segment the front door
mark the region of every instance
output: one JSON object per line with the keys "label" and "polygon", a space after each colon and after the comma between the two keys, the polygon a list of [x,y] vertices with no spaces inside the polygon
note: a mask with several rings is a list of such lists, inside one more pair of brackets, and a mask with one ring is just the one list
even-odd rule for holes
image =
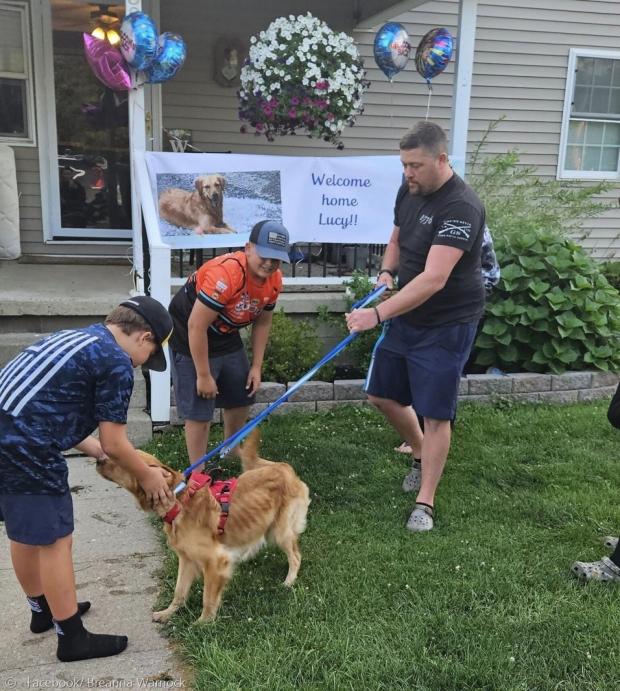
{"label": "front door", "polygon": [[45,9],[47,18],[47,43],[43,67],[48,87],[48,100],[45,126],[47,135],[40,140],[50,153],[50,160],[42,178],[43,184],[47,182],[49,193],[43,196],[43,215],[46,220],[46,239],[55,241],[120,242],[132,240],[132,201],[130,156],[129,99],[127,91],[112,91],[96,78],[85,58],[83,33],[92,34],[115,44],[125,9],[125,2],[106,4],[72,0],[51,0]]}

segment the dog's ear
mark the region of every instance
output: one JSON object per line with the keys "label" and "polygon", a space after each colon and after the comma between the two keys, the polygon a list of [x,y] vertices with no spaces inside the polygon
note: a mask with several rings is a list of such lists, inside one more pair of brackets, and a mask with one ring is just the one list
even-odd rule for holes
{"label": "dog's ear", "polygon": [[221,187],[222,193],[226,190],[227,186],[227,182],[225,177],[222,175],[218,175],[218,183],[219,181]]}
{"label": "dog's ear", "polygon": [[194,183],[195,187],[198,192],[200,196],[200,197],[204,199],[204,190],[205,176],[200,176],[195,179]]}

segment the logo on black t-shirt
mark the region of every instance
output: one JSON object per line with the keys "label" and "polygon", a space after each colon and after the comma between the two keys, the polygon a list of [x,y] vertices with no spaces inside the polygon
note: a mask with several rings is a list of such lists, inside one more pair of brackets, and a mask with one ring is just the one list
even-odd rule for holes
{"label": "logo on black t-shirt", "polygon": [[472,227],[470,222],[454,219],[446,219],[442,224],[437,233],[438,237],[448,237],[459,240],[468,241],[470,237]]}

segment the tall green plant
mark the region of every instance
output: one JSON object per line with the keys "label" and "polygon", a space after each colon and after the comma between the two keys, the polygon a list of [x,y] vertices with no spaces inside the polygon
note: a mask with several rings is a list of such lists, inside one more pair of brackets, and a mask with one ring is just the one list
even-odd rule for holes
{"label": "tall green plant", "polygon": [[504,118],[500,118],[490,124],[470,159],[468,181],[474,188],[485,205],[487,222],[492,231],[494,239],[507,238],[530,231],[558,234],[563,237],[583,238],[582,223],[584,219],[599,215],[609,208],[610,204],[600,200],[597,196],[611,189],[612,185],[605,181],[593,183],[575,180],[557,180],[553,178],[544,179],[538,176],[535,166],[521,164],[518,151],[514,149],[503,154],[491,156],[484,154],[490,135]]}
{"label": "tall green plant", "polygon": [[469,180],[484,202],[502,273],[500,284],[489,298],[485,325],[476,342],[476,364],[497,366],[508,371],[562,372],[568,369],[620,369],[620,296],[606,279],[600,268],[571,237],[579,236],[583,219],[603,213],[610,206],[596,197],[610,188],[609,183],[585,184],[581,182],[539,178],[533,166],[521,165],[516,150],[494,156],[483,155],[488,136],[499,125],[497,121],[490,125],[473,155]]}

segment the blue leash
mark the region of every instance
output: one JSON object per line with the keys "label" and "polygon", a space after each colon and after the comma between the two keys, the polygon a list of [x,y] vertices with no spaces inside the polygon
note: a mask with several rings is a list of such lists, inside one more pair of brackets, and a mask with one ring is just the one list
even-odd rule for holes
{"label": "blue leash", "polygon": [[[222,458],[232,449],[255,427],[266,417],[284,402],[307,381],[324,365],[339,354],[347,345],[360,334],[353,332],[344,339],[322,358],[288,390],[234,434],[222,442],[186,469],[183,474],[187,480],[195,468],[210,461],[218,452]],[[351,306],[351,309],[363,308],[380,296],[386,289],[386,285],[380,285]],[[182,481],[175,488],[173,493],[178,494],[186,488],[186,482]]]}

